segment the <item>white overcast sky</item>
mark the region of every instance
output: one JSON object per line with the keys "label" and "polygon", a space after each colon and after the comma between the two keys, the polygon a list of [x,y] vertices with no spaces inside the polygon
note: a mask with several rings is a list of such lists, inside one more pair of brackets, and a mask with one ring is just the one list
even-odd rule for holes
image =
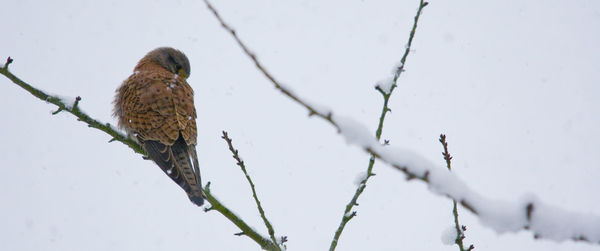
{"label": "white overcast sky", "polygon": [[[306,110],[279,94],[256,69],[200,1],[46,1],[4,0],[0,12],[3,22],[0,41],[0,58],[14,57],[11,71],[28,83],[52,93],[83,98],[79,106],[95,118],[115,124],[111,116],[113,93],[145,53],[159,46],[172,46],[185,52],[192,63],[190,85],[196,90],[195,102],[198,113],[198,151],[203,181],[211,181],[214,194],[256,229],[266,234],[243,176],[219,135],[226,129],[242,155],[277,234],[289,236],[288,250],[326,250],[355,189],[354,178],[366,169],[369,157],[356,147],[347,145],[331,126],[316,118],[308,118]],[[433,1],[425,8],[407,64],[391,102],[383,136],[393,145],[412,149],[444,168],[438,134],[447,133],[455,173],[476,190],[490,199],[514,201],[533,193],[546,203],[575,212],[600,215],[600,165],[597,158],[600,146],[600,2],[595,0],[555,1],[456,1]],[[67,113],[49,115],[56,108],[37,99],[5,78],[0,76],[2,114],[0,136],[0,250],[259,250],[258,246],[245,237],[233,236],[238,230],[216,212],[205,213],[189,202],[186,195],[154,165],[118,142],[108,143],[109,136],[86,126]],[[417,0],[375,1],[289,1],[261,0],[253,1],[214,1],[215,6],[276,77],[304,98],[362,122],[374,131],[383,100],[372,86],[386,77],[402,55],[418,4]],[[347,225],[337,250],[458,250],[455,246],[444,246],[439,238],[452,221],[450,200],[433,194],[419,181],[406,182],[404,175],[383,164],[376,164],[375,173],[359,202],[358,216]],[[581,243],[534,240],[529,232],[499,234],[481,225],[476,217],[460,207],[461,222],[468,227],[466,243],[473,243],[477,250],[597,250],[600,246]]]}

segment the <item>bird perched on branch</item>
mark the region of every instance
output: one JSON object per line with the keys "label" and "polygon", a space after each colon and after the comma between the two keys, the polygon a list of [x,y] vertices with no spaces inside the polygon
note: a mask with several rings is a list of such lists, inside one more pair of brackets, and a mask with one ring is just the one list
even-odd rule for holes
{"label": "bird perched on branch", "polygon": [[197,138],[196,115],[193,98],[193,90],[186,81],[190,74],[190,66],[188,58],[181,51],[167,47],[162,47],[151,51],[140,60],[134,69],[134,73],[124,81],[118,89],[114,102],[114,116],[118,118],[119,127],[125,129],[129,136],[137,140],[154,162],[176,183],[185,191],[192,202],[200,207],[203,203],[202,186],[195,146]]}

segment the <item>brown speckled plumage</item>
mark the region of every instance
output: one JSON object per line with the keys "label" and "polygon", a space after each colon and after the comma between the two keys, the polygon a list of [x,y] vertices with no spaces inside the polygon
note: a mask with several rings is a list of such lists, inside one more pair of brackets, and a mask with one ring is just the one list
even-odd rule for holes
{"label": "brown speckled plumage", "polygon": [[161,47],[150,52],[138,62],[133,74],[118,88],[114,103],[114,115],[118,118],[120,127],[126,130],[129,135],[138,140],[153,161],[174,181],[186,191],[191,201],[200,206],[203,202],[201,182],[195,147],[197,135],[196,126],[196,115],[193,98],[193,90],[186,81],[190,71],[190,67],[187,57],[177,50],[166,47]]}

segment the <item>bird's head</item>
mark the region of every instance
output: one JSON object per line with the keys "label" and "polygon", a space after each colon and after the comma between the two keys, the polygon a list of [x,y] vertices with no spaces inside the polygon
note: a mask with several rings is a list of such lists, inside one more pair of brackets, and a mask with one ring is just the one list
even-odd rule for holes
{"label": "bird's head", "polygon": [[177,74],[185,79],[189,78],[190,72],[190,64],[188,58],[180,51],[170,47],[160,47],[148,53],[148,54],[144,57],[157,64],[173,73]]}

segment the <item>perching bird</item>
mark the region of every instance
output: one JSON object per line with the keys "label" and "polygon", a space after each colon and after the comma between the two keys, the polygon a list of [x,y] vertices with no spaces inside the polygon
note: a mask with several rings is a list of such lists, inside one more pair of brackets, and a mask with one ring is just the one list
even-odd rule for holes
{"label": "perching bird", "polygon": [[192,202],[199,206],[203,204],[202,186],[195,146],[197,142],[196,119],[192,88],[186,81],[190,74],[190,65],[187,57],[181,52],[175,49],[167,47],[161,47],[150,52],[141,59],[134,69],[134,73],[118,88],[114,103],[114,116],[118,118],[119,127],[125,129],[129,136],[138,141],[153,161],[176,183],[185,191]]}

